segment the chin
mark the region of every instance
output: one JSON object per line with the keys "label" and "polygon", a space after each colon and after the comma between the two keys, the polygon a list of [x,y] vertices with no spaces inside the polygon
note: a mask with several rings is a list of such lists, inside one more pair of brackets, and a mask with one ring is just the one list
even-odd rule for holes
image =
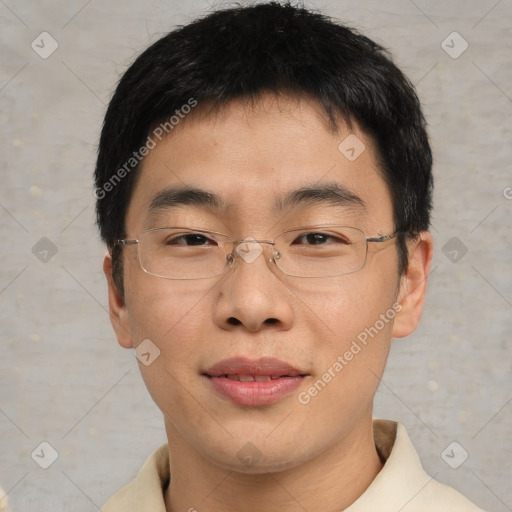
{"label": "chin", "polygon": [[[308,450],[303,441],[299,443],[293,441],[289,438],[283,438],[278,436],[274,439],[268,438],[268,430],[263,434],[250,436],[246,435],[235,435],[227,442],[203,444],[203,455],[214,464],[227,470],[243,474],[253,474],[253,475],[286,471],[298,466],[314,457],[313,449]],[[302,451],[296,450],[299,445]],[[309,450],[311,453],[308,457]]]}
{"label": "chin", "polygon": [[[254,451],[252,460],[249,455],[241,456],[238,452],[235,456],[227,457],[225,453],[219,458],[211,459],[215,464],[220,466],[227,470],[233,471],[242,474],[254,475],[283,472],[294,468],[304,462],[297,457],[297,453],[263,455],[258,449],[258,452]],[[247,446],[247,445],[242,448],[242,452]]]}

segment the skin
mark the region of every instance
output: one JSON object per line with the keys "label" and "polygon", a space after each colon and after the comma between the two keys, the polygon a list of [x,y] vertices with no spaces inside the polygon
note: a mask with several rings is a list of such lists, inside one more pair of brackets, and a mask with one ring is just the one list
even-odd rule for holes
{"label": "skin", "polygon": [[[196,508],[199,512],[280,510],[339,511],[349,506],[364,492],[383,466],[373,443],[372,404],[386,361],[392,338],[408,336],[419,323],[432,254],[432,236],[426,231],[409,244],[409,265],[405,276],[398,276],[396,243],[369,244],[367,263],[361,271],[333,278],[303,279],[286,276],[261,257],[251,264],[239,260],[233,269],[220,277],[197,280],[165,280],[144,273],[138,263],[136,246],[123,248],[125,296],[120,296],[113,282],[111,257],[107,255],[104,262],[112,323],[121,347],[132,348],[149,338],[162,352],[152,365],[139,367],[149,391],[164,416],[170,452],[171,483],[165,494],[166,510],[177,512]],[[351,129],[342,121],[338,134],[331,133],[317,104],[311,100],[267,95],[250,105],[235,100],[215,116],[204,115],[199,107],[145,158],[128,210],[125,226],[130,239],[147,229],[167,225],[188,225],[223,232],[235,239],[269,239],[288,228],[333,222],[358,227],[371,237],[394,232],[391,196],[380,173],[372,140],[354,124]],[[266,407],[240,407],[219,396],[200,373],[218,361],[232,356],[276,357],[309,374],[297,391]],[[275,199],[297,188],[330,182],[342,184],[366,202],[366,212],[323,204],[274,212]],[[147,208],[155,194],[169,186],[186,184],[217,193],[229,207],[220,213],[196,206],[179,207],[150,219]],[[397,302],[403,309],[306,405],[299,403],[298,394],[308,389],[347,350],[360,332],[371,326]],[[340,142],[352,132],[365,144],[365,151],[352,163],[337,149]],[[255,465],[247,467],[236,454],[248,442],[254,444],[261,458]]]}

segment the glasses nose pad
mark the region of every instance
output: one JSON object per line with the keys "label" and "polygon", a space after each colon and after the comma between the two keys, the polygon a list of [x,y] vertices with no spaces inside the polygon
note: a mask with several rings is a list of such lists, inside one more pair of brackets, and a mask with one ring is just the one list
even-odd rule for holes
{"label": "glasses nose pad", "polygon": [[[243,254],[249,251],[246,250],[238,251],[234,249],[231,253],[226,256],[226,267],[234,265],[241,259],[251,264],[254,259]],[[281,259],[282,256],[280,252],[274,248],[272,248],[272,254],[268,261],[269,263],[273,263],[277,265],[277,260]],[[258,241],[258,250],[254,251],[258,255],[263,252],[263,246]]]}

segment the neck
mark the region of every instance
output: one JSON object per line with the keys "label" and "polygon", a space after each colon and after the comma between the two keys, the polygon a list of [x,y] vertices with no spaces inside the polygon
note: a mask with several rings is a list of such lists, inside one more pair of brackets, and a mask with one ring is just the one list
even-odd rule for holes
{"label": "neck", "polygon": [[184,438],[170,425],[166,425],[170,450],[171,482],[165,493],[166,512],[188,511],[193,512],[222,512],[276,510],[287,512],[300,510],[334,512],[347,508],[365,491],[382,468],[382,464],[375,447],[371,417],[363,426],[359,425],[348,435],[305,463],[284,471],[255,474],[242,473],[221,467],[204,458],[189,446]]}

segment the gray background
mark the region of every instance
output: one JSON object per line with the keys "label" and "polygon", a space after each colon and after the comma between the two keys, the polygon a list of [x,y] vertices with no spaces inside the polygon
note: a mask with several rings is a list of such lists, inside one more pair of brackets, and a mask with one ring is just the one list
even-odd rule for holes
{"label": "gray background", "polygon": [[[142,382],[132,353],[117,346],[107,315],[106,284],[100,267],[104,251],[94,227],[92,181],[96,147],[105,106],[121,73],[141,50],[176,25],[186,23],[213,5],[203,1],[26,1],[0,0],[1,75],[0,80],[1,149],[0,154],[0,343],[0,486],[9,493],[10,511],[96,511],[113,492],[132,478],[150,451],[165,440],[163,423]],[[512,322],[512,186],[512,66],[512,0],[453,1],[395,0],[389,2],[345,0],[307,3],[358,28],[386,46],[417,87],[428,119],[435,160],[436,193],[432,229],[437,245],[422,326],[408,339],[395,341],[386,374],[376,398],[376,416],[399,420],[406,425],[428,473],[457,488],[480,506],[493,511],[512,510],[511,466],[512,454],[511,328]],[[43,440],[58,451],[58,459],[45,471],[30,456]],[[60,47],[45,60],[30,47],[43,30],[49,32]],[[453,440],[458,442],[452,461],[468,451],[470,457],[457,469],[452,469],[440,455]],[[45,264],[31,250],[42,237],[48,237],[59,251],[53,256],[47,241],[40,242],[39,250],[49,250]],[[451,56],[440,45],[455,30],[470,44],[458,58],[463,42],[455,36],[446,40]]]}

